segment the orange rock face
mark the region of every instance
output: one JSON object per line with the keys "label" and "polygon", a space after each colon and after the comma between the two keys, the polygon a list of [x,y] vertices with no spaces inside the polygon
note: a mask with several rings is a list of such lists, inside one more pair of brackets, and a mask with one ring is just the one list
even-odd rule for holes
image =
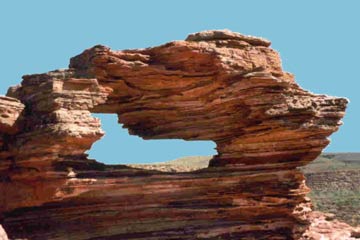
{"label": "orange rock face", "polygon": [[[45,239],[263,239],[301,239],[310,226],[310,201],[304,196],[308,192],[303,174],[296,169],[317,157],[329,142],[327,137],[339,128],[347,103],[346,99],[314,94],[299,88],[292,75],[283,71],[278,53],[269,47],[270,41],[227,31],[206,31],[189,35],[185,41],[176,41],[152,48],[116,51],[103,46],[96,46],[71,59],[69,69],[24,76],[21,85],[10,88],[6,98],[0,98],[0,114],[5,110],[12,114],[10,119],[0,116],[0,139],[7,139],[0,153],[0,212],[3,216],[1,222],[10,238]],[[217,145],[218,154],[212,159],[208,168],[188,173],[168,173],[120,166],[107,166],[87,158],[86,152],[103,134],[99,120],[91,116],[91,113],[117,113],[120,122],[133,134],[149,139],[213,140]]]}

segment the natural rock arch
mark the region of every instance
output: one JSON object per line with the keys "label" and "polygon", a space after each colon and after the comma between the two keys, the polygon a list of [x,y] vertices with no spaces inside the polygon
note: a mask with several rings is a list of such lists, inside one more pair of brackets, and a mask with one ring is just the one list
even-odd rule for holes
{"label": "natural rock arch", "polygon": [[[34,75],[24,76],[22,85],[10,88],[4,103],[17,102],[18,120],[3,131],[0,120],[0,129],[6,139],[6,157],[0,161],[0,170],[7,180],[0,184],[2,190],[0,211],[5,212],[4,226],[11,236],[39,239],[41,235],[52,239],[66,231],[76,239],[87,239],[96,237],[122,239],[168,239],[179,236],[183,239],[211,239],[217,237],[227,239],[282,239],[299,238],[308,227],[309,202],[305,196],[308,191],[304,183],[304,177],[296,168],[316,158],[330,141],[326,138],[339,128],[347,103],[346,99],[313,94],[302,89],[296,84],[292,75],[283,71],[279,56],[270,46],[270,41],[227,31],[207,31],[189,35],[185,41],[174,41],[154,48],[115,51],[103,46],[96,46],[71,59],[69,69]],[[211,160],[209,168],[197,172],[172,174],[121,167],[110,167],[88,160],[85,153],[103,133],[98,122],[90,113],[118,113],[120,122],[133,134],[149,139],[213,140],[217,145],[218,154]],[[84,203],[97,210],[96,220],[92,220]],[[71,218],[72,210],[80,217],[83,224],[75,224]],[[26,223],[16,220],[24,214],[33,220]],[[51,229],[59,220],[65,230]],[[14,210],[14,208],[42,206],[25,210]],[[27,231],[35,222],[40,227]],[[33,219],[39,214],[46,214],[44,218]],[[114,219],[119,223],[115,227],[110,224]],[[101,206],[105,203],[111,204],[111,209]],[[108,210],[116,217],[106,216]],[[129,205],[138,210],[129,211]],[[22,190],[26,195],[18,195]],[[25,231],[18,231],[19,226]]]}
{"label": "natural rock arch", "polygon": [[106,164],[121,164],[141,168],[151,169],[160,167],[164,171],[191,171],[208,167],[206,163],[213,155],[217,154],[215,149],[216,145],[213,141],[201,141],[199,140],[189,141],[181,139],[157,139],[145,140],[138,136],[129,134],[128,129],[124,128],[123,125],[118,123],[118,115],[107,113],[92,113],[92,116],[100,120],[102,129],[105,133],[101,139],[95,142],[87,152],[89,159],[96,159],[96,161]]}

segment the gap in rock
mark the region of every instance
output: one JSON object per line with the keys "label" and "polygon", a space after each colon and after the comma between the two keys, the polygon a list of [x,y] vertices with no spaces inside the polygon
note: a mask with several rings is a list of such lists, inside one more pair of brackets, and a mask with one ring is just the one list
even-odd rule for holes
{"label": "gap in rock", "polygon": [[[189,171],[206,168],[210,159],[217,153],[215,149],[216,145],[213,141],[187,141],[180,139],[145,140],[140,137],[129,134],[127,129],[121,127],[123,125],[118,123],[118,118],[117,114],[93,114],[93,116],[101,120],[101,126],[105,134],[101,139],[94,143],[92,147],[88,152],[90,158],[106,164],[125,164],[135,167],[160,170],[169,171]],[[174,166],[170,168],[169,165]]]}

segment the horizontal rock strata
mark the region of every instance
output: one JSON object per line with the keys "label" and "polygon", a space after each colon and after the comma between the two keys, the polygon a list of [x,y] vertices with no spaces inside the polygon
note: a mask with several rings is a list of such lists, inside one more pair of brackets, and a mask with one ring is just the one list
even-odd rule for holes
{"label": "horizontal rock strata", "polygon": [[[310,203],[305,196],[308,190],[304,183],[304,176],[295,168],[315,159],[329,142],[327,137],[339,128],[347,103],[346,99],[314,94],[299,88],[292,75],[283,71],[278,53],[269,47],[271,43],[264,39],[226,31],[207,31],[189,35],[185,41],[176,41],[152,48],[116,51],[103,46],[96,46],[71,59],[69,69],[24,76],[21,85],[9,89],[7,97],[0,99],[0,114],[3,100],[12,120],[0,116],[0,133],[7,142],[1,153],[0,211],[3,215],[2,223],[10,238],[51,239],[122,239],[299,239],[310,225],[308,215]],[[100,127],[100,122],[90,113],[116,113],[129,132],[147,139],[213,140],[216,144],[218,153],[211,161],[208,168],[188,173],[166,173],[123,166],[107,166],[87,158],[86,151],[104,134]]]}

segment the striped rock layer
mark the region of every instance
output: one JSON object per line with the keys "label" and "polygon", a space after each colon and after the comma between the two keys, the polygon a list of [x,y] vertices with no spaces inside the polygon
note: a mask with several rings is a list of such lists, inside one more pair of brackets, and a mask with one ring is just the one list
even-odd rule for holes
{"label": "striped rock layer", "polygon": [[[297,168],[315,159],[329,143],[328,136],[339,128],[347,103],[347,99],[314,94],[299,87],[291,74],[283,71],[278,53],[269,47],[271,43],[264,39],[223,30],[219,31],[207,31],[189,35],[185,41],[174,41],[152,48],[115,51],[99,44],[70,59],[69,69],[52,71],[47,73],[24,76],[21,85],[10,88],[6,97],[0,97],[0,222],[10,238],[43,239],[140,239],[144,240],[187,239],[304,239],[304,232],[309,231],[311,204],[305,196],[308,192],[303,174]],[[217,153],[207,168],[190,172],[164,172],[117,165],[108,166],[87,158],[86,151],[104,135],[99,121],[90,113],[117,113],[120,121],[130,133],[148,139],[213,140],[216,144]],[[121,158],[121,142],[119,142],[119,161]]]}

